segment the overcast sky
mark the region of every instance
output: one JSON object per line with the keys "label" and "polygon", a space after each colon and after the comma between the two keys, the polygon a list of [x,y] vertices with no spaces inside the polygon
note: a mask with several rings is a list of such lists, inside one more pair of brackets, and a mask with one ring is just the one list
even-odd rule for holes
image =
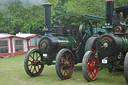
{"label": "overcast sky", "polygon": [[[25,5],[37,5],[37,6],[41,5],[46,1],[42,0],[19,0],[21,2]],[[18,1],[18,0],[0,0],[0,4],[3,5],[8,6]]]}

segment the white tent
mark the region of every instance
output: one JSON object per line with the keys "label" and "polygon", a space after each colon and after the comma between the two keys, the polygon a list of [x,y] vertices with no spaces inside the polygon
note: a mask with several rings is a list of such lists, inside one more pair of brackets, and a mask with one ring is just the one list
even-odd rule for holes
{"label": "white tent", "polygon": [[15,35],[19,37],[29,38],[30,39],[29,42],[29,46],[32,47],[37,47],[38,45],[38,43],[40,39],[42,36],[43,35],[33,34],[27,34],[23,33],[19,33]]}
{"label": "white tent", "polygon": [[0,34],[0,57],[5,57],[14,56],[18,55],[25,54],[29,51],[29,38],[20,37],[8,34]]}

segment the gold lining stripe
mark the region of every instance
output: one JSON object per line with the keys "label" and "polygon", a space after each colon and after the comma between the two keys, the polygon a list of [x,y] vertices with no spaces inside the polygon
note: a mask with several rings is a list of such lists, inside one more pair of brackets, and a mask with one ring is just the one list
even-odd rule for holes
{"label": "gold lining stripe", "polygon": [[72,38],[76,44],[76,40],[72,37]]}
{"label": "gold lining stripe", "polygon": [[114,41],[110,38],[108,37],[104,37],[99,41],[102,42],[105,40],[107,40],[111,42]]}
{"label": "gold lining stripe", "polygon": [[68,46],[67,46],[69,49],[69,42],[67,38],[65,37],[64,37],[67,42]]}
{"label": "gold lining stripe", "polygon": [[61,46],[68,46],[70,44],[66,43],[61,43]]}
{"label": "gold lining stripe", "polygon": [[58,37],[56,37],[58,41],[59,45],[59,47],[57,51],[57,53],[60,49],[60,47],[61,45],[59,40]]}

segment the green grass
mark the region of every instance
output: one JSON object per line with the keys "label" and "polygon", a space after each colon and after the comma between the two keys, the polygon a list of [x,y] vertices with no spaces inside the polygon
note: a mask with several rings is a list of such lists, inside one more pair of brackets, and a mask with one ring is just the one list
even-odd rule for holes
{"label": "green grass", "polygon": [[117,72],[109,73],[107,69],[104,69],[100,71],[98,76],[97,80],[92,82],[88,82],[84,79],[81,68],[82,64],[77,64],[75,67],[74,72],[71,78],[66,80],[60,80],[56,73],[55,65],[53,65],[49,66],[45,65],[44,69],[41,75],[36,77],[29,77],[26,73],[24,69],[24,59],[25,55],[21,55],[19,56],[4,58],[0,58],[0,85],[127,85],[125,81],[123,72]]}

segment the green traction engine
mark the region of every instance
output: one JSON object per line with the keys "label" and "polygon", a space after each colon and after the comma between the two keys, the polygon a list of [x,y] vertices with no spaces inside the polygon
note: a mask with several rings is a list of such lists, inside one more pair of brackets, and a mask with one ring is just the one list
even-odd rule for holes
{"label": "green traction engine", "polygon": [[[105,30],[103,30],[100,28],[93,28],[91,23],[90,20],[100,21],[104,21],[105,19],[98,17],[89,15],[85,15],[76,13],[71,13],[58,16],[57,17],[54,25],[52,29],[51,26],[51,4],[47,3],[43,5],[45,10],[44,14],[45,16],[45,26],[43,30],[45,33],[45,34],[40,40],[38,43],[38,48],[31,49],[26,55],[25,57],[24,64],[25,70],[28,75],[32,77],[40,75],[42,72],[45,64],[46,65],[51,65],[55,64],[56,70],[56,72],[60,79],[66,79],[70,78],[73,72],[74,66],[74,64],[81,63],[82,61],[85,50],[85,43],[89,37],[93,36],[94,35],[99,36],[103,33],[105,33]],[[64,20],[65,22],[63,24],[59,22]],[[89,49],[92,49],[94,47],[89,47]]]}
{"label": "green traction engine", "polygon": [[[98,75],[100,69],[104,68],[102,67],[107,67],[109,71],[110,72],[111,72],[116,69],[116,70],[120,69],[124,69],[124,74],[126,82],[128,83],[128,27],[127,23],[128,19],[127,14],[128,16],[128,7],[121,7],[114,9],[114,1],[112,0],[106,0],[106,22],[105,26],[102,27],[105,29],[106,29],[107,33],[99,37],[95,42],[91,40],[92,36],[90,39],[89,38],[85,46],[87,45],[91,46],[95,46],[95,49],[97,50],[91,50],[86,52],[84,55],[82,62],[82,69],[84,77],[87,81],[92,81],[96,79]],[[93,42],[93,44],[88,43],[90,42]]]}
{"label": "green traction engine", "polygon": [[[72,16],[67,19],[63,17],[62,19],[66,20],[68,25],[71,25],[70,20],[72,22],[71,18],[75,19],[75,20],[77,24],[80,23],[76,28],[76,26],[74,27],[74,22],[73,24],[73,28],[72,26],[69,30],[69,26],[62,25],[59,20],[56,20],[55,24],[52,29],[51,26],[51,4],[46,3],[46,4],[43,5],[45,10],[44,12],[45,14],[45,25],[46,25],[43,30],[44,32],[45,30],[45,35],[42,37],[38,43],[38,48],[36,49],[37,48],[32,49],[26,54],[24,62],[24,65],[26,73],[30,76],[33,77],[37,76],[41,74],[44,68],[44,65],[51,65],[55,64],[56,70],[56,72],[60,79],[66,79],[70,78],[73,72],[74,66],[74,64],[81,63],[84,53],[85,43],[88,38],[94,34],[99,35],[95,33],[98,29],[94,32],[92,26],[92,25],[86,18],[85,20],[86,22],[87,20],[87,29],[83,29],[83,27],[86,28],[85,25],[86,24],[81,23],[84,22],[84,20],[80,21],[78,17],[78,16],[76,18],[73,13]],[[104,19],[87,15],[85,16],[87,17],[83,16],[80,19],[84,19],[83,18],[83,17],[97,20],[104,21]],[[99,31],[99,34],[105,33]],[[86,30],[86,34],[85,32]]]}
{"label": "green traction engine", "polygon": [[[49,65],[56,64],[56,71],[58,75],[61,79],[65,79],[70,78],[73,72],[74,64],[80,61],[82,62],[82,59],[78,61],[74,61],[74,55],[78,46],[79,45],[84,47],[82,43],[80,45],[80,41],[76,40],[77,37],[71,37],[69,32],[64,26],[60,25],[59,26],[59,22],[55,22],[57,23],[52,29],[51,26],[51,4],[47,3],[43,5],[45,10],[45,25],[46,25],[43,30],[44,32],[45,30],[45,35],[42,37],[38,43],[38,49],[35,48],[30,50],[27,54],[25,58],[24,64],[25,70],[28,75],[32,77],[40,75],[42,72],[45,64]],[[74,35],[78,35],[76,34],[78,30],[71,30],[73,36]],[[82,49],[81,47],[80,50]]]}

